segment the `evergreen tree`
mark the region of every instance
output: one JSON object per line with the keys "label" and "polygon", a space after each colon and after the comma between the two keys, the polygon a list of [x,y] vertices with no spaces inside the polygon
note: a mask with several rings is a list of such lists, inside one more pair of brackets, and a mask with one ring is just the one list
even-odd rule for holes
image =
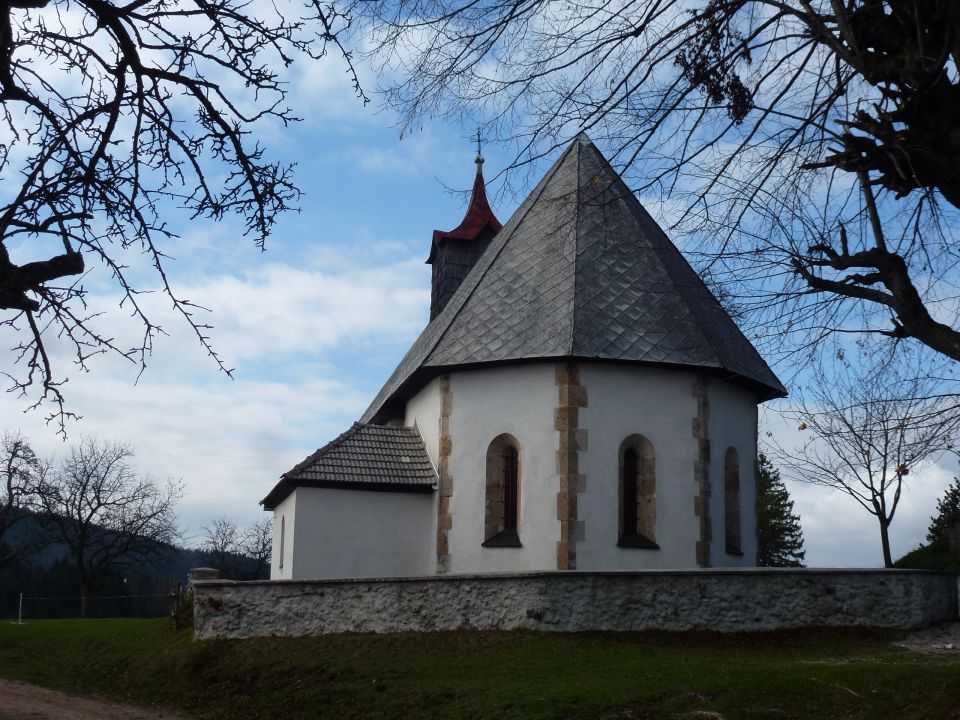
{"label": "evergreen tree", "polygon": [[757,470],[757,509],[758,565],[772,567],[803,567],[805,554],[803,547],[803,535],[799,516],[793,513],[794,504],[779,472],[762,453],[758,455]]}
{"label": "evergreen tree", "polygon": [[936,516],[931,518],[931,523],[928,530],[927,539],[931,543],[946,538],[949,523],[952,518],[960,516],[960,478],[955,477],[942,498],[938,500]]}

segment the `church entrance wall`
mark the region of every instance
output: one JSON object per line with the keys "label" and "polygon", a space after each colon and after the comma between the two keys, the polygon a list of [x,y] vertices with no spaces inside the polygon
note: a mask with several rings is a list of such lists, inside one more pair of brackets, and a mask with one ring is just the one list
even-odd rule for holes
{"label": "church entrance wall", "polygon": [[295,532],[291,532],[290,520],[293,513],[287,515],[287,544],[291,546],[292,564],[285,577],[295,580],[313,578],[380,577],[399,574],[424,575],[432,573],[434,569],[432,550],[436,514],[434,492],[422,493],[299,487],[290,496],[296,498],[296,512],[298,516]]}

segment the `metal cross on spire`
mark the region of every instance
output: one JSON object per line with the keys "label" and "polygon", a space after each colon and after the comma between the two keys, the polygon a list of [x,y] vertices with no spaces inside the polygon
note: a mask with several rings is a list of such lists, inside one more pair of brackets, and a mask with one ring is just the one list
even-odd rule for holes
{"label": "metal cross on spire", "polygon": [[479,127],[476,134],[477,150],[477,154],[475,162],[479,165],[478,166],[482,165],[484,161],[481,151],[481,135]]}

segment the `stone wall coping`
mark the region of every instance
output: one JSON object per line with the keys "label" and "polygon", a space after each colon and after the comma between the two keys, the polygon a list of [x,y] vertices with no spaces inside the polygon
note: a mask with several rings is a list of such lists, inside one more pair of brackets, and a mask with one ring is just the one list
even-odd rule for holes
{"label": "stone wall coping", "polygon": [[828,575],[916,575],[960,577],[960,573],[919,569],[887,568],[777,568],[755,567],[749,568],[668,569],[633,571],[545,571],[505,573],[450,574],[425,576],[279,580],[235,581],[221,579],[197,580],[193,585],[206,587],[224,585],[238,586],[318,586],[384,583],[409,583],[413,582],[442,583],[469,581],[485,581],[558,578],[698,576],[702,577],[733,576],[805,575],[809,576]]}

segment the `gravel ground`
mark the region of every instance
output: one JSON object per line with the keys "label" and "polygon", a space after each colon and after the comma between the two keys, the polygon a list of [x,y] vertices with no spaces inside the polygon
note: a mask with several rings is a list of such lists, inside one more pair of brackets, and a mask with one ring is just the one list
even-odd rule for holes
{"label": "gravel ground", "polygon": [[912,633],[904,639],[893,644],[915,651],[930,653],[960,653],[960,621],[950,623],[943,623],[921,630]]}
{"label": "gravel ground", "polygon": [[20,682],[0,679],[0,720],[187,720],[185,717],[162,711],[109,702],[95,698],[81,697],[46,689]]}

